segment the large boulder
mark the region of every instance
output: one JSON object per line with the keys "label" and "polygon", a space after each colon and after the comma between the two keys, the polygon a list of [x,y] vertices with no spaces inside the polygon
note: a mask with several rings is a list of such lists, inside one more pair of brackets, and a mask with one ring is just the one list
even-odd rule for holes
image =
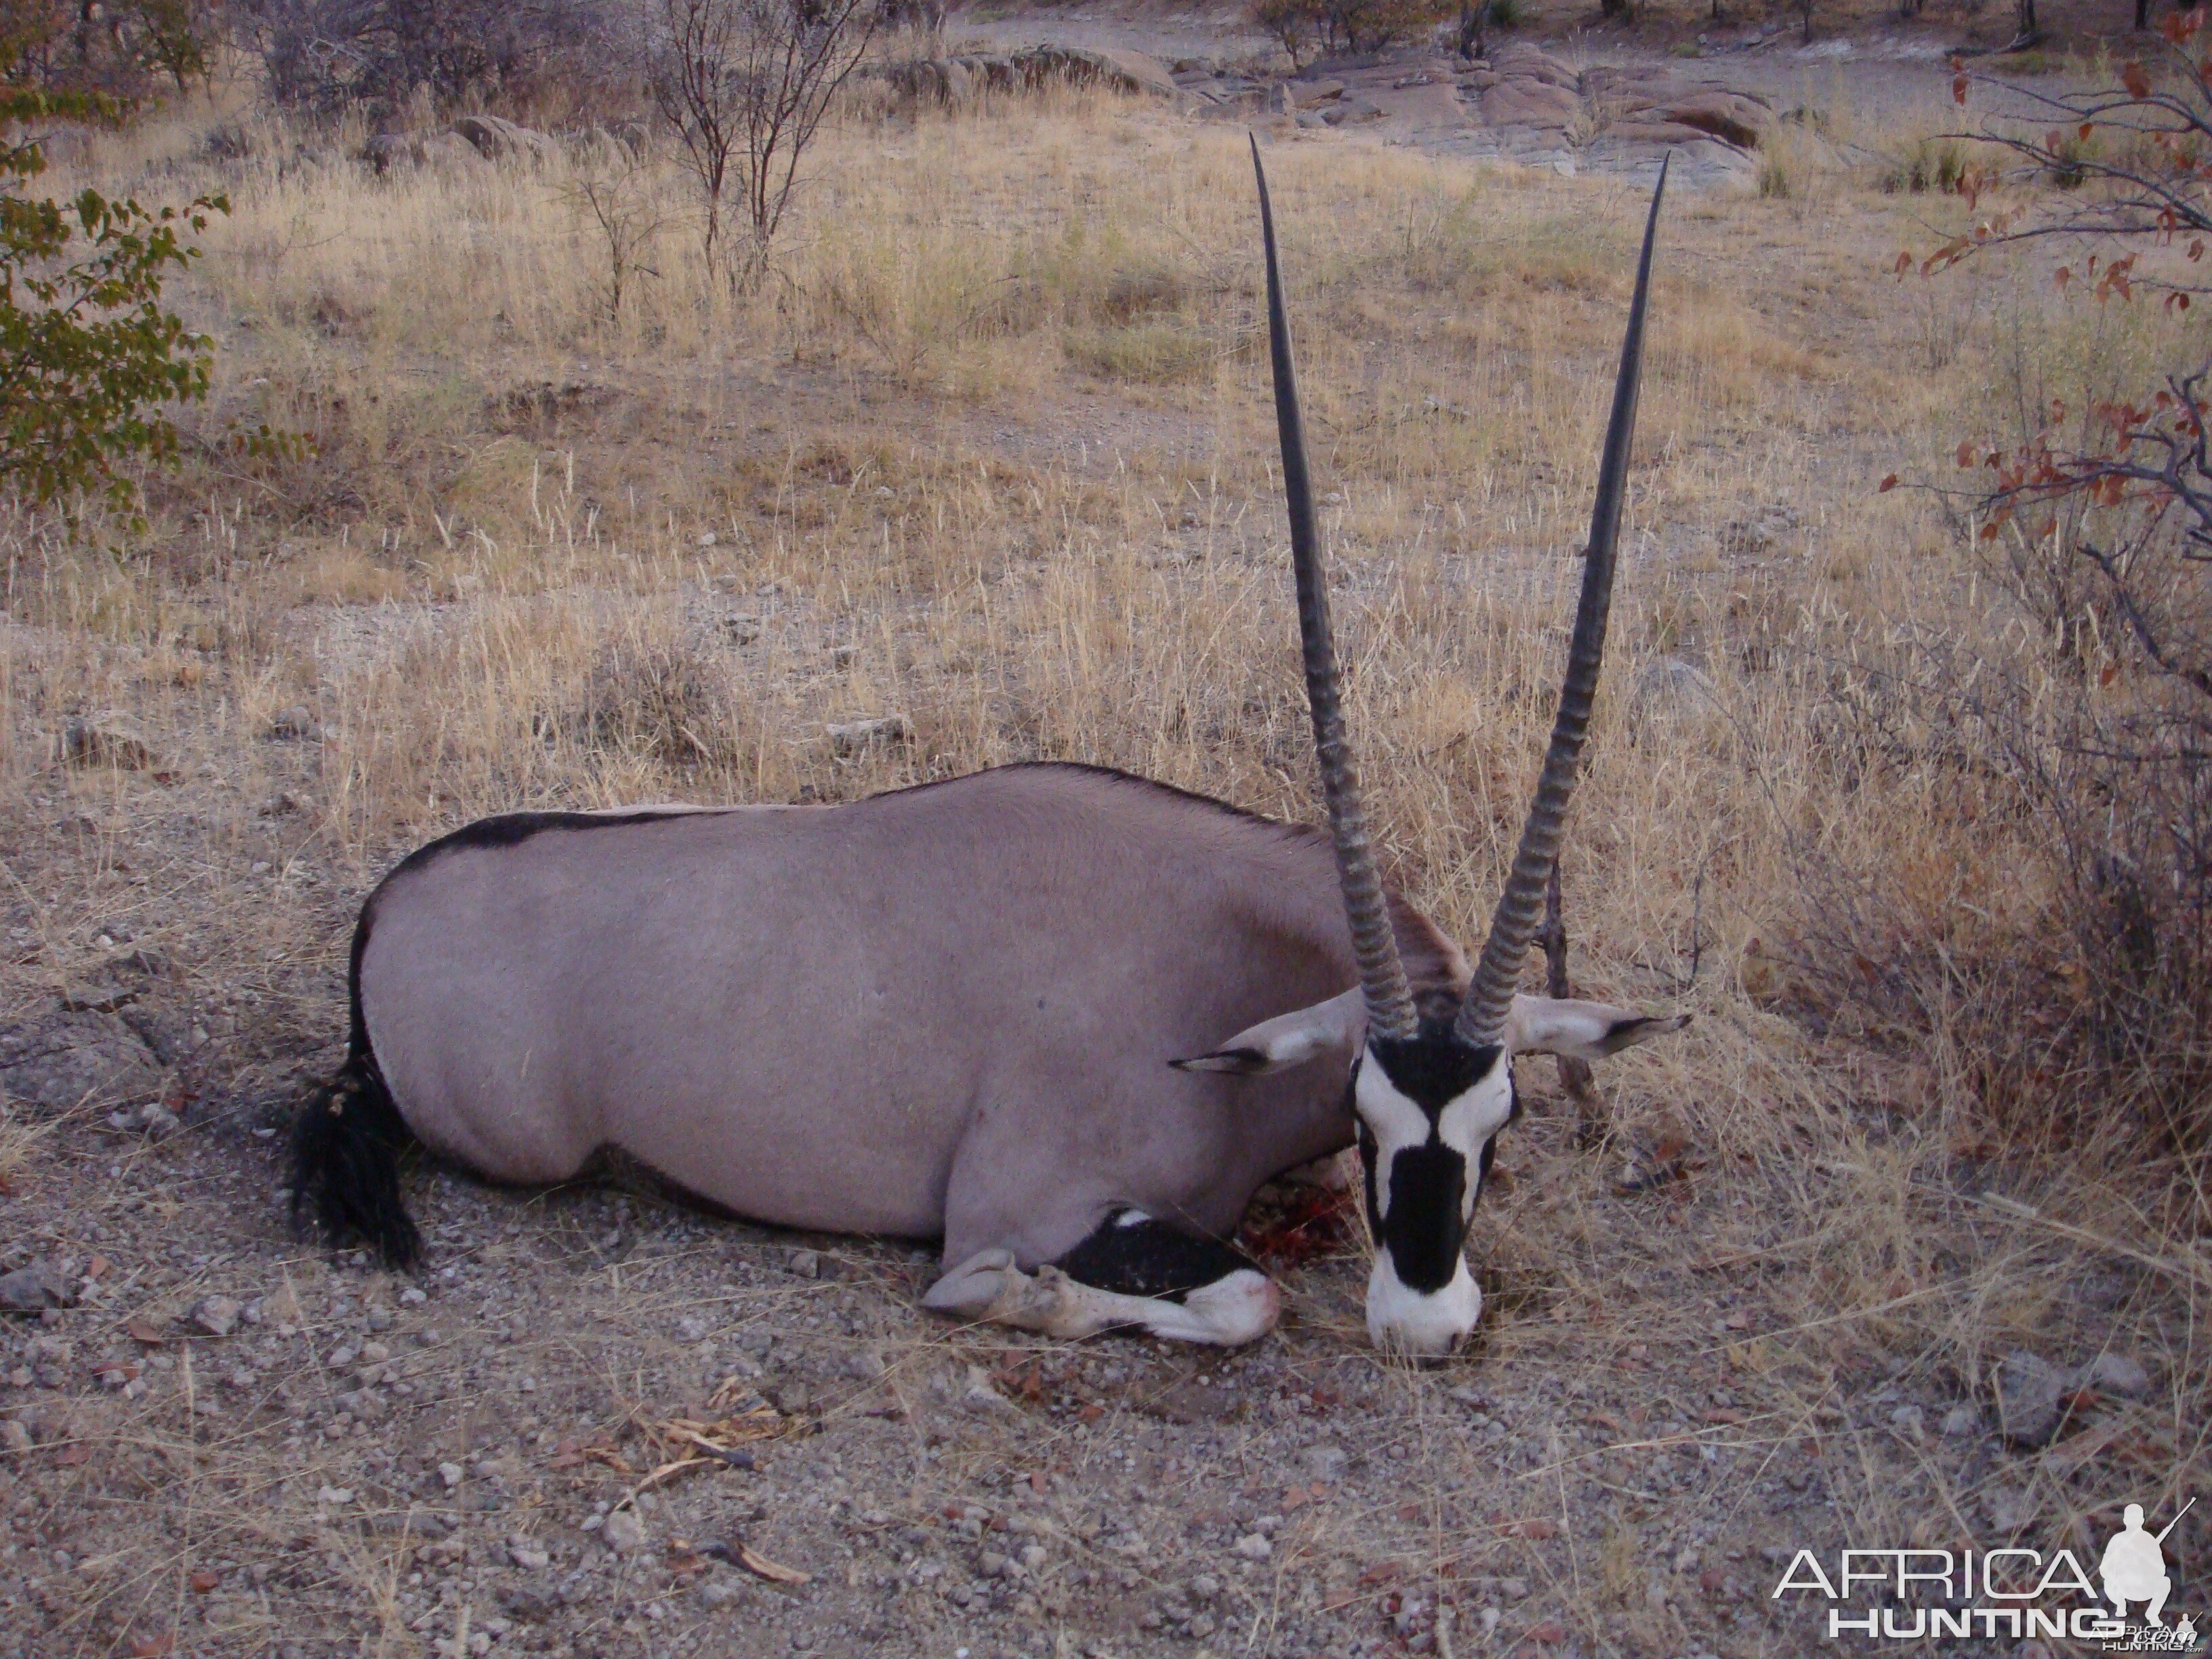
{"label": "large boulder", "polygon": [[1164,65],[1145,54],[1127,50],[1085,48],[1045,43],[1013,54],[1012,62],[1026,83],[1033,87],[1055,80],[1076,86],[1097,85],[1121,93],[1173,98],[1179,94],[1172,76]]}
{"label": "large boulder", "polygon": [[1480,94],[1480,111],[1486,124],[1493,127],[1523,125],[1562,128],[1581,117],[1584,110],[1580,93],[1537,80],[1504,79]]}
{"label": "large boulder", "polygon": [[511,158],[544,159],[556,155],[558,148],[554,139],[503,118],[483,114],[465,115],[454,122],[451,130],[471,144],[485,159],[495,161]]}
{"label": "large boulder", "polygon": [[1528,81],[1579,94],[1583,77],[1569,64],[1530,44],[1513,43],[1498,47],[1489,55],[1491,70],[1508,80]]}
{"label": "large boulder", "polygon": [[1657,105],[1653,112],[1656,118],[1681,125],[1747,149],[1755,148],[1774,123],[1774,113],[1769,104],[1753,95],[1711,88]]}

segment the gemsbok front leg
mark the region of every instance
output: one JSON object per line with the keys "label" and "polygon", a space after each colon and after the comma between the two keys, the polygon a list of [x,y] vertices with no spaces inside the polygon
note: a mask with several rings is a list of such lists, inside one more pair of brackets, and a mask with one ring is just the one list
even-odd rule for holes
{"label": "gemsbok front leg", "polygon": [[1035,1331],[1064,1340],[1077,1340],[1115,1329],[1139,1329],[1164,1339],[1227,1346],[1243,1346],[1268,1333],[1277,1322],[1280,1306],[1278,1289],[1252,1260],[1228,1243],[1168,1225],[1133,1206],[1115,1206],[1081,1244],[1025,1272],[1011,1249],[994,1247],[976,1252],[950,1269],[924,1296],[924,1306],[961,1318]]}

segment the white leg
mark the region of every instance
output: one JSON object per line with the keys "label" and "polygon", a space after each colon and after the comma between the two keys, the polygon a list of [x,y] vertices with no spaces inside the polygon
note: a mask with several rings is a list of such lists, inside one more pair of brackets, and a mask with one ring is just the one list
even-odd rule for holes
{"label": "white leg", "polygon": [[1079,1340],[1115,1328],[1138,1327],[1164,1339],[1233,1347],[1253,1341],[1273,1328],[1279,1315],[1279,1294],[1271,1279],[1254,1269],[1239,1269],[1186,1294],[1181,1302],[1112,1292],[1080,1283],[1052,1265],[1041,1266],[1034,1274],[1021,1273],[1006,1250],[979,1252],[936,1282],[923,1298],[925,1307],[969,1319],[1036,1331],[1062,1340]]}

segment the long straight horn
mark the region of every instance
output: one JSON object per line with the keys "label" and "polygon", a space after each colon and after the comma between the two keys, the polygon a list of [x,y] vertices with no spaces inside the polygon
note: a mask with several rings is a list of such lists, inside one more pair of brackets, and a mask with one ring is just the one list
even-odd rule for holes
{"label": "long straight horn", "polygon": [[1473,1044],[1496,1044],[1502,1037],[1523,959],[1536,928],[1577,775],[1601,665],[1635,416],[1653,250],[1668,163],[1664,161],[1649,213],[1603,452],[1585,568],[1566,670],[1550,744],[1509,878],[1498,901],[1475,973],[1454,1024],[1458,1036]]}
{"label": "long straight horn", "polygon": [[1267,185],[1255,137],[1253,146],[1265,245],[1272,365],[1307,684],[1321,779],[1327,804],[1342,891],[1372,1035],[1404,1038],[1415,1034],[1417,1020],[1367,833],[1355,763],[1345,732],[1325,575],[1322,561]]}

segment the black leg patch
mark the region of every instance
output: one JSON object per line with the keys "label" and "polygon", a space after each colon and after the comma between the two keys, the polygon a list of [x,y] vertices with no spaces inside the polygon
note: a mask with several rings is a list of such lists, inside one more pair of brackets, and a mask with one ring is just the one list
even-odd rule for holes
{"label": "black leg patch", "polygon": [[1216,1240],[1184,1231],[1127,1208],[1114,1210],[1090,1237],[1054,1264],[1077,1282],[1109,1292],[1182,1303],[1188,1292],[1209,1285],[1241,1269],[1258,1270],[1255,1262],[1234,1248]]}

